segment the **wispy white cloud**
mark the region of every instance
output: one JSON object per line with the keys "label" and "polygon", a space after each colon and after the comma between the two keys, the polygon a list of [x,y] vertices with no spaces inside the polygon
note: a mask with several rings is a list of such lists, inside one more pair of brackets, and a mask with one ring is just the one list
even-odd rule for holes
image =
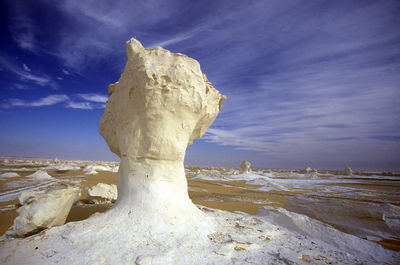
{"label": "wispy white cloud", "polygon": [[80,109],[92,109],[92,107],[90,103],[88,102],[74,102],[70,101],[65,104],[65,105],[67,108]]}
{"label": "wispy white cloud", "polygon": [[20,80],[34,83],[40,86],[48,86],[54,89],[58,89],[56,84],[50,76],[44,74],[38,73],[33,73],[30,68],[28,68],[24,63],[22,68],[17,64],[15,63],[11,60],[3,56],[0,56],[0,65],[3,69],[3,70],[7,71],[17,76]]}
{"label": "wispy white cloud", "polygon": [[[20,8],[20,4],[12,2],[10,4],[13,8],[15,16],[24,20],[23,28],[29,28],[29,37],[32,49],[58,57],[64,66],[69,67],[77,73],[106,58],[113,56],[122,61],[125,53],[120,49],[128,39],[139,34],[147,34],[143,30],[150,29],[162,21],[168,21],[172,16],[184,13],[185,3],[174,1],[167,3],[153,0],[145,1],[136,1],[124,0],[112,3],[108,1],[91,1],[77,2],[73,0],[68,0],[60,2],[37,0],[36,4],[46,10],[51,9],[68,19],[68,23],[59,23],[51,30],[56,33],[51,41],[52,45],[48,47],[39,47],[36,37],[43,30],[35,24],[27,10]],[[162,37],[157,32],[148,43],[165,46],[190,38],[195,34],[192,30],[181,30],[175,34],[173,39],[168,36],[173,34],[165,33]],[[12,20],[10,24],[13,29],[11,30],[16,41],[22,38],[24,31],[19,29],[17,21]]]}
{"label": "wispy white cloud", "polygon": [[[232,102],[229,103],[229,96],[219,118],[217,119],[213,128],[209,129],[204,138],[210,142],[225,146],[234,146],[239,150],[256,151],[262,153],[273,166],[282,166],[289,161],[301,163],[315,163],[321,166],[324,159],[327,166],[338,165],[345,163],[363,163],[378,156],[387,161],[393,160],[400,147],[400,142],[398,138],[400,119],[397,113],[400,113],[400,107],[396,105],[394,98],[400,98],[400,93],[397,87],[383,87],[376,90],[370,90],[363,93],[344,96],[330,96],[323,98],[312,93],[320,93],[318,87],[309,91],[310,95],[276,102],[268,98],[268,92],[249,94],[232,95]],[[256,102],[253,97],[258,97],[263,100]],[[250,109],[245,102],[252,102]],[[392,136],[383,138],[378,136],[388,136]]]}
{"label": "wispy white cloud", "polygon": [[15,98],[12,98],[8,100],[4,103],[2,105],[3,108],[18,107],[38,107],[54,105],[69,100],[68,96],[64,94],[53,94],[55,95],[50,95],[37,100],[31,101],[24,100]]}
{"label": "wispy white cloud", "polygon": [[63,68],[62,71],[65,75],[71,75],[71,73],[67,70]]}
{"label": "wispy white cloud", "polygon": [[[155,42],[148,45],[146,46],[153,47],[158,46],[163,47],[167,47],[173,44],[179,43],[183,41],[188,40],[192,38],[206,29],[200,26],[187,32],[183,32],[179,33],[171,38],[165,39],[161,41]],[[207,27],[210,26],[212,25],[207,25]]]}
{"label": "wispy white cloud", "polygon": [[31,51],[35,51],[36,50],[36,46],[33,27],[32,26],[33,22],[29,19],[25,18],[15,18],[13,22],[10,27],[10,31],[14,34],[12,34],[14,40],[18,45],[20,48]]}
{"label": "wispy white cloud", "polygon": [[89,102],[79,102],[69,101],[65,103],[65,107],[68,108],[76,109],[91,110],[97,108],[93,103]]}
{"label": "wispy white cloud", "polygon": [[88,94],[77,94],[77,96],[83,99],[88,101],[100,103],[104,103],[108,100],[108,96],[100,94],[90,93]]}
{"label": "wispy white cloud", "polygon": [[[399,69],[398,31],[394,30],[393,14],[387,12],[390,5],[372,4],[358,7],[356,12],[350,12],[344,7],[321,8],[322,16],[312,16],[307,19],[301,19],[316,9],[315,2],[295,7],[288,5],[270,9],[278,13],[260,17],[254,15],[254,19],[245,11],[240,13],[236,20],[245,21],[236,27],[221,28],[214,36],[213,42],[224,47],[215,57],[206,56],[211,80],[228,97],[217,120],[205,136],[206,141],[226,146],[234,146],[239,150],[257,151],[258,164],[269,163],[276,166],[284,166],[287,162],[306,165],[307,161],[330,167],[354,162],[360,167],[369,166],[367,161],[373,161],[377,164],[394,163],[400,151],[399,133],[400,129],[400,106],[393,100],[400,98],[400,76],[394,73]],[[190,47],[199,51],[212,41],[204,38]],[[236,37],[228,42],[231,35]],[[253,29],[249,35],[248,28]],[[244,15],[250,19],[244,20]],[[248,35],[258,36],[253,38]]]}
{"label": "wispy white cloud", "polygon": [[[64,108],[79,109],[89,110],[96,109],[101,109],[105,107],[104,100],[101,95],[95,94],[77,94],[69,96],[65,94],[54,94],[35,100],[27,100],[16,98],[12,98],[2,101],[4,102],[0,105],[2,108],[23,107],[41,107],[55,105],[60,103],[64,103]],[[82,102],[82,99],[87,100]]]}
{"label": "wispy white cloud", "polygon": [[22,64],[25,71],[30,72],[31,70],[26,64]]}
{"label": "wispy white cloud", "polygon": [[26,90],[31,89],[30,87],[23,84],[17,83],[13,84],[13,85],[9,87],[9,89],[14,90]]}
{"label": "wispy white cloud", "polygon": [[35,29],[35,25],[34,27],[35,22],[27,15],[27,10],[25,5],[19,2],[14,1],[9,7],[9,10],[12,15],[11,20],[8,26],[10,32],[13,39],[20,48],[31,51],[36,51],[37,45],[36,46]]}
{"label": "wispy white cloud", "polygon": [[[75,1],[67,0],[68,1],[45,3],[67,17],[80,18],[71,20],[71,23],[60,26],[59,30],[63,32],[55,41],[55,45],[47,52],[59,58],[62,64],[75,70],[73,72],[80,72],[94,63],[97,63],[114,52],[115,54],[115,40],[119,38],[117,34],[129,27],[122,21],[127,19],[128,10],[121,8],[124,3],[116,2],[112,3],[112,9],[109,1],[88,1],[79,3]],[[70,71],[63,69],[64,74],[70,75]],[[130,11],[131,15],[136,15]]]}

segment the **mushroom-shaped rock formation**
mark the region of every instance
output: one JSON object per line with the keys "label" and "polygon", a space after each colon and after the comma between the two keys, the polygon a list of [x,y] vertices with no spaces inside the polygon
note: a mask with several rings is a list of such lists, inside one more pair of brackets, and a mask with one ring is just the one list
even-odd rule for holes
{"label": "mushroom-shaped rock formation", "polygon": [[189,197],[183,162],[186,149],[195,139],[201,137],[216,118],[225,97],[216,90],[201,71],[199,62],[182,54],[175,54],[160,47],[150,48],[145,48],[136,39],[130,39],[126,45],[128,60],[119,81],[109,86],[110,97],[101,120],[100,132],[106,141],[111,151],[121,158],[118,180],[118,199],[113,210],[122,214],[134,211],[138,222],[145,222],[148,226],[152,219],[157,222],[177,226],[188,223],[204,226],[206,222],[202,218],[203,214],[192,202]]}
{"label": "mushroom-shaped rock formation", "polygon": [[251,163],[249,161],[245,160],[240,164],[241,169],[243,173],[247,173],[251,172]]}

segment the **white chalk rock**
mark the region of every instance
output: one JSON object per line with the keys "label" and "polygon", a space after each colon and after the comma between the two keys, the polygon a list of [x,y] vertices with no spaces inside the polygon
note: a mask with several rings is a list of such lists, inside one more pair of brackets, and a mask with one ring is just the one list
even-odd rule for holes
{"label": "white chalk rock", "polygon": [[302,171],[301,169],[301,173],[307,174],[311,174],[313,172],[313,168],[309,167],[304,168]]}
{"label": "white chalk rock", "polygon": [[240,164],[241,169],[243,173],[247,173],[251,172],[251,163],[249,161],[245,160]]}
{"label": "white chalk rock", "polygon": [[136,39],[131,39],[127,44],[128,61],[123,74],[118,82],[109,86],[109,93],[112,94],[107,103],[107,107],[101,121],[100,132],[113,152],[121,157],[126,157],[143,159],[170,160],[182,160],[187,146],[191,144],[194,139],[201,137],[216,118],[224,98],[212,85],[201,71],[199,62],[182,54],[175,54],[160,47],[145,49]]}
{"label": "white chalk rock", "polygon": [[150,48],[145,48],[136,39],[131,39],[126,44],[128,59],[123,73],[118,82],[109,86],[110,97],[101,120],[100,131],[112,152],[121,158],[118,181],[118,199],[113,211],[136,212],[135,217],[141,221],[146,220],[148,225],[164,222],[175,226],[185,232],[184,226],[189,223],[205,226],[207,222],[203,220],[203,213],[193,204],[188,195],[187,183],[183,164],[186,148],[197,138],[202,136],[215,119],[225,98],[215,89],[202,72],[197,61],[182,54],[175,54],[160,47]]}
{"label": "white chalk rock", "polygon": [[349,167],[347,167],[345,168],[343,173],[345,173],[343,174],[349,176],[353,175],[353,170]]}
{"label": "white chalk rock", "polygon": [[59,187],[55,189],[21,193],[19,200],[22,205],[21,207],[17,209],[18,215],[14,221],[13,229],[18,236],[25,236],[34,234],[44,229],[64,224],[72,206],[80,198],[80,189],[77,187],[73,187],[61,188]]}
{"label": "white chalk rock", "polygon": [[39,170],[34,173],[25,177],[30,178],[38,180],[43,180],[52,179],[52,177],[45,171]]}
{"label": "white chalk rock", "polygon": [[89,196],[89,200],[93,203],[99,204],[102,203],[108,203],[115,202],[117,199],[118,194],[117,191],[117,185],[113,184],[98,183],[90,188],[88,191]]}
{"label": "white chalk rock", "polygon": [[19,174],[14,172],[5,172],[7,173],[0,174],[0,178],[8,178],[19,177]]}
{"label": "white chalk rock", "polygon": [[105,171],[114,172],[118,172],[118,166],[110,166],[92,165],[88,165],[82,170],[84,171],[86,175],[94,175],[98,174],[98,171]]}
{"label": "white chalk rock", "polygon": [[84,168],[83,167],[83,171],[84,171],[86,175],[95,175],[99,173],[96,171],[95,166],[91,165],[89,165],[87,166]]}
{"label": "white chalk rock", "polygon": [[61,171],[74,171],[82,169],[78,166],[76,166],[65,164],[61,164],[61,165],[56,167],[55,169]]}

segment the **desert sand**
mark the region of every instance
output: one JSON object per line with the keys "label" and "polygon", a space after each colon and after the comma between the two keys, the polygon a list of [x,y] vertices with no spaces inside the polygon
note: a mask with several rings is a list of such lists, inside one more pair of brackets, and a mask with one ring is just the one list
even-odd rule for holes
{"label": "desert sand", "polygon": [[[400,206],[400,176],[371,175],[367,172],[349,177],[342,175],[335,171],[318,175],[318,179],[303,174],[289,173],[290,170],[275,170],[270,173],[260,173],[260,180],[265,175],[277,180],[284,180],[292,187],[287,190],[269,190],[267,185],[248,184],[248,180],[238,178],[237,180],[223,178],[235,171],[239,172],[240,168],[225,169],[221,168],[213,169],[187,166],[186,171],[190,197],[195,204],[231,212],[241,212],[252,215],[257,215],[264,206],[281,207],[296,212],[305,214],[331,225],[339,230],[381,244],[384,248],[400,251],[400,237],[394,232],[387,234],[388,228],[383,219],[384,211],[376,209],[388,204]],[[98,183],[117,184],[117,173],[109,171],[100,171],[95,175],[87,175],[82,169],[89,165],[97,164],[93,161],[62,161],[60,165],[47,166],[43,159],[36,159],[37,164],[32,165],[31,158],[16,165],[12,162],[0,164],[0,172],[16,172],[20,177],[0,178],[0,198],[5,198],[0,201],[0,235],[4,234],[10,227],[17,215],[16,210],[18,202],[18,197],[23,187],[28,190],[36,188],[36,183],[29,182],[24,178],[40,169],[44,169],[58,181],[74,183],[78,181],[82,189],[80,203],[73,206],[66,223],[83,220],[97,212],[103,212],[111,208],[113,204],[91,204],[88,200],[88,190]],[[347,201],[359,205],[359,209],[364,209],[364,217],[360,213],[349,211],[343,211],[343,224],[339,225],[335,221],[335,212],[329,213],[329,207],[306,212],[291,204],[287,205],[287,200],[297,195],[302,195],[315,200],[322,199],[327,206],[336,202]],[[323,180],[330,180],[313,187],[289,184],[299,179],[317,182]],[[361,222],[366,219],[371,225],[360,232],[352,223],[355,219]],[[71,164],[80,170],[57,170]],[[371,207],[380,213],[375,217],[367,210]],[[348,199],[348,193],[353,192],[358,195]],[[12,191],[16,191],[13,197],[4,196]],[[105,166],[111,162],[96,162]],[[374,237],[377,233],[381,233],[380,237]],[[321,218],[326,214],[328,218]],[[203,172],[197,175],[197,171]],[[349,203],[347,207],[352,207]]]}

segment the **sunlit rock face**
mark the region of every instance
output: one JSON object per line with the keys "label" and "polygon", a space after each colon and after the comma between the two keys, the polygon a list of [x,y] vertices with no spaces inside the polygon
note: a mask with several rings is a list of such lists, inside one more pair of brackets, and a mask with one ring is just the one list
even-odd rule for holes
{"label": "sunlit rock face", "polygon": [[77,187],[60,187],[55,189],[21,193],[19,200],[22,206],[17,210],[18,215],[14,222],[13,228],[16,235],[23,236],[34,234],[44,229],[64,224],[72,206],[75,202],[79,200],[80,194],[80,189]]}
{"label": "sunlit rock face", "polygon": [[98,204],[105,203],[110,203],[115,202],[118,196],[117,192],[117,188],[115,184],[111,184],[99,183],[93,186],[88,190],[89,200],[92,203]]}
{"label": "sunlit rock face", "polygon": [[245,160],[241,163],[241,165],[240,166],[243,173],[247,173],[251,172],[251,163],[249,161]]}
{"label": "sunlit rock face", "polygon": [[121,158],[118,181],[118,199],[114,208],[123,211],[135,211],[142,216],[156,216],[165,222],[173,224],[201,219],[202,212],[192,203],[188,196],[186,179],[183,164],[186,148],[197,138],[201,137],[216,118],[225,97],[216,90],[203,74],[197,61],[182,54],[175,54],[160,47],[150,48],[145,48],[136,39],[130,39],[126,45],[128,60],[119,81],[109,86],[110,97],[101,120],[100,132],[113,152]]}

